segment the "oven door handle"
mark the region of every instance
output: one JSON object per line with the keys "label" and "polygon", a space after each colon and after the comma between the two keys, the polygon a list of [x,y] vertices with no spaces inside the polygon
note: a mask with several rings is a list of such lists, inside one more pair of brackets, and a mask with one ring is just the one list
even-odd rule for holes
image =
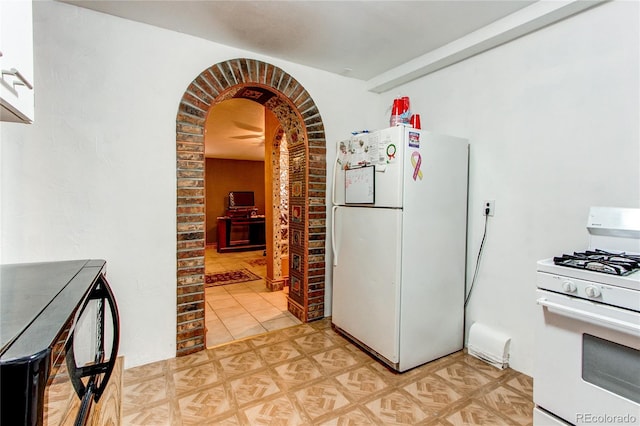
{"label": "oven door handle", "polygon": [[608,317],[603,315],[586,311],[550,301],[545,298],[537,298],[537,304],[554,310],[561,314],[567,316],[586,320],[596,325],[602,326],[636,336],[640,336],[640,325],[617,319]]}
{"label": "oven door handle", "polygon": [[[108,383],[115,366],[119,344],[120,332],[120,325],[118,307],[113,293],[104,275],[100,274],[78,315],[76,321],[80,318],[87,307],[89,301],[94,300],[98,302],[96,323],[97,333],[97,344],[95,358],[93,363],[79,367],[76,362],[74,345],[75,329],[70,335],[66,343],[66,364],[71,383],[81,403],[73,426],[87,425],[90,407],[93,401],[98,402]],[[106,360],[105,355],[104,341],[105,335],[104,324],[106,307],[105,303],[109,305],[112,325],[112,340],[110,356]],[[82,378],[87,379],[83,382]]]}

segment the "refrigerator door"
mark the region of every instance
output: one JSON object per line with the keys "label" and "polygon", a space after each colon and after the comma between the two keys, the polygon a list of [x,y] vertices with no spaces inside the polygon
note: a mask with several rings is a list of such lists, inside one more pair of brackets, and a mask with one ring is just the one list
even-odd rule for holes
{"label": "refrigerator door", "polygon": [[[364,165],[371,165],[375,166],[374,182],[375,192],[373,207],[383,207],[402,208],[403,179],[405,140],[408,128],[401,126],[397,126],[370,133],[355,135],[348,140],[337,142],[337,157],[334,166],[332,201],[334,205],[345,205],[345,187],[347,183],[345,176],[345,169],[362,167]],[[411,129],[416,133],[420,130]]]}
{"label": "refrigerator door", "polygon": [[399,358],[399,308],[401,247],[402,211],[398,209],[384,209],[360,207],[338,207],[334,209],[335,244],[333,282],[332,323],[393,363],[397,363]]}

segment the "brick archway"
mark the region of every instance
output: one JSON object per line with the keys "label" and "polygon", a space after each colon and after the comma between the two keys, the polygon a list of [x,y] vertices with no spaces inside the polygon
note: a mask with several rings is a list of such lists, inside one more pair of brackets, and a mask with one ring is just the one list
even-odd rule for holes
{"label": "brick archway", "polygon": [[199,351],[205,348],[204,290],[205,256],[204,127],[209,109],[217,103],[236,97],[251,99],[264,105],[277,117],[289,141],[289,225],[290,285],[288,309],[303,322],[323,318],[324,312],[326,215],[325,211],[326,177],[326,144],[322,119],[314,102],[306,90],[291,76],[276,66],[252,59],[239,58],[216,64],[205,70],[191,82],[180,102],[176,122],[177,177],[177,320],[176,355],[180,356]]}

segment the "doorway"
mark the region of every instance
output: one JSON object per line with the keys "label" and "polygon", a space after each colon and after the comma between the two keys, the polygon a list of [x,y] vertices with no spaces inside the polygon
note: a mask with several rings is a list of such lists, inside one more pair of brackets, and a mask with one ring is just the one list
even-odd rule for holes
{"label": "doorway", "polygon": [[[205,124],[205,208],[206,220],[205,279],[205,310],[206,344],[208,348],[240,339],[299,324],[299,320],[288,311],[287,300],[288,293],[287,276],[282,270],[288,255],[288,153],[286,141],[277,118],[261,104],[244,98],[232,98],[210,107]],[[266,233],[266,223],[273,229]]]}
{"label": "doorway", "polygon": [[179,106],[176,125],[177,171],[177,314],[176,355],[181,356],[205,349],[205,290],[204,285],[205,263],[204,125],[210,107],[230,98],[246,98],[260,103],[276,117],[288,142],[289,168],[289,227],[288,232],[290,289],[287,299],[287,310],[304,323],[324,317],[326,214],[326,144],[322,119],[314,102],[302,85],[278,67],[256,60],[242,58],[214,64],[195,78],[185,92]]}

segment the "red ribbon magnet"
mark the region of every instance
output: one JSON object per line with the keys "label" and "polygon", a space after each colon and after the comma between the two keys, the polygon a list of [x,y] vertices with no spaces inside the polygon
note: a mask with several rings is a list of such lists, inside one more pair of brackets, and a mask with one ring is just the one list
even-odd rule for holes
{"label": "red ribbon magnet", "polygon": [[413,179],[415,182],[418,177],[421,181],[423,178],[423,174],[421,170],[420,170],[422,159],[421,161],[421,156],[419,152],[415,151],[414,151],[411,156],[411,163],[414,168],[413,175]]}

